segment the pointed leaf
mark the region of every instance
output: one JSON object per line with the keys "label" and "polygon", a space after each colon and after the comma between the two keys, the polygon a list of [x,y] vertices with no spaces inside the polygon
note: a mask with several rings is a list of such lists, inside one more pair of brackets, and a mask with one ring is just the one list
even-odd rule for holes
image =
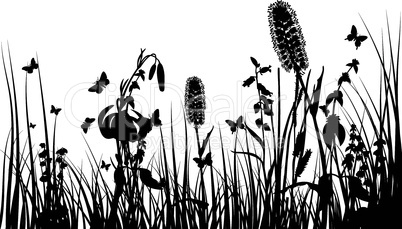
{"label": "pointed leaf", "polygon": [[253,137],[254,137],[259,144],[263,147],[264,147],[263,140],[250,128],[245,124],[247,130],[252,136]]}
{"label": "pointed leaf", "polygon": [[255,58],[251,57],[250,56],[251,61],[255,67],[259,67],[260,65]]}
{"label": "pointed leaf", "polygon": [[152,172],[147,169],[142,168],[138,169],[140,172],[140,176],[142,183],[149,187],[150,188],[156,189],[160,190],[164,188],[163,187],[162,182],[159,182],[152,177],[151,173]]}
{"label": "pointed leaf", "polygon": [[243,154],[248,155],[254,157],[262,163],[263,163],[262,159],[260,157],[253,153],[248,152],[244,152],[234,151],[231,150],[232,153],[239,154]]}
{"label": "pointed leaf", "polygon": [[214,125],[211,130],[207,135],[205,139],[204,138],[203,143],[199,153],[199,157],[201,157],[203,154],[205,150],[207,145],[212,132],[214,128]]}
{"label": "pointed leaf", "polygon": [[149,80],[153,80],[152,79],[156,70],[156,64],[153,64],[150,69],[149,74]]}

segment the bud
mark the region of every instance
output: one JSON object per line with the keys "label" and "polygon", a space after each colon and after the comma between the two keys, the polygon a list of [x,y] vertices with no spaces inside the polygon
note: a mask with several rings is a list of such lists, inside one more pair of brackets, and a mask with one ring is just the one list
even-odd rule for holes
{"label": "bud", "polygon": [[204,86],[200,78],[194,76],[188,78],[186,82],[185,95],[185,107],[186,111],[187,119],[189,123],[194,125],[195,128],[198,128],[205,123],[205,112],[206,106],[205,97]]}

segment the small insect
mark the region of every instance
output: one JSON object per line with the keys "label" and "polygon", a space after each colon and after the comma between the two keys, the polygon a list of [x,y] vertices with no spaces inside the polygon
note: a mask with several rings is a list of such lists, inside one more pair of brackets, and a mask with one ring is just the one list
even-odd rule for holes
{"label": "small insect", "polygon": [[244,117],[240,116],[239,117],[236,122],[235,122],[231,120],[227,120],[225,121],[230,127],[231,132],[232,130],[232,135],[236,130],[237,128],[244,129],[243,118]]}
{"label": "small insect", "polygon": [[29,74],[33,73],[34,68],[35,69],[38,69],[38,65],[35,60],[36,59],[32,58],[31,61],[30,65],[26,66],[25,66],[21,69],[25,71]]}
{"label": "small insect", "polygon": [[54,113],[55,115],[59,115],[57,114],[63,109],[59,108],[55,108],[55,106],[53,105],[51,105],[51,109],[50,113]]}
{"label": "small insect", "polygon": [[85,134],[86,134],[88,130],[91,125],[95,120],[95,118],[89,118],[87,117],[81,126],[81,127],[83,130]]}
{"label": "small insect", "polygon": [[97,92],[95,93],[100,94],[106,87],[110,82],[107,78],[107,76],[105,72],[102,72],[100,79],[96,81],[94,85],[87,90],[90,92]]}
{"label": "small insect", "polygon": [[359,35],[357,34],[357,30],[355,26],[353,25],[352,24],[351,32],[348,36],[347,34],[347,38],[345,38],[345,40],[352,41],[356,42],[355,43],[356,49],[361,46],[361,43],[367,39],[367,36]]}
{"label": "small insect", "polygon": [[211,156],[211,152],[209,152],[205,157],[201,159],[202,158],[193,158],[193,160],[197,163],[199,168],[203,168],[206,165],[212,166],[212,161],[213,163]]}
{"label": "small insect", "polygon": [[29,127],[30,125],[30,128],[34,129],[36,126],[36,124],[34,124],[30,123]]}
{"label": "small insect", "polygon": [[107,172],[108,170],[111,165],[110,163],[108,164],[106,164],[104,160],[102,160],[101,169],[105,169]]}

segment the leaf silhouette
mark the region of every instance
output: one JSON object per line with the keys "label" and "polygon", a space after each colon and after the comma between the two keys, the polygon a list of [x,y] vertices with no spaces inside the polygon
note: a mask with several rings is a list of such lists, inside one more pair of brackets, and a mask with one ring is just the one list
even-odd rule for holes
{"label": "leaf silhouette", "polygon": [[262,120],[259,118],[258,117],[255,121],[256,124],[259,129],[263,124]]}
{"label": "leaf silhouette", "polygon": [[140,89],[139,85],[137,81],[133,81],[129,88],[129,90],[130,92],[135,89]]}
{"label": "leaf silhouette", "polygon": [[147,169],[141,168],[137,169],[140,171],[140,176],[142,183],[149,187],[150,188],[161,190],[163,189],[163,182],[160,182],[154,179],[151,174],[151,173],[152,172]]}
{"label": "leaf silhouette", "polygon": [[342,106],[343,106],[343,93],[340,91],[339,90],[335,90],[334,92],[329,94],[327,97],[326,102],[326,104],[327,108],[329,104],[335,100],[339,102],[338,103]]}
{"label": "leaf silhouette", "polygon": [[255,113],[258,113],[260,111],[261,107],[260,102],[256,102],[258,103],[254,104],[253,108]]}
{"label": "leaf silhouette", "polygon": [[200,149],[199,156],[201,157],[203,154],[205,150],[207,145],[212,132],[214,128],[214,125],[211,130],[212,131],[209,131],[206,137],[203,141],[202,145]]}
{"label": "leaf silhouette", "polygon": [[332,144],[335,140],[335,137],[337,137],[339,141],[340,144],[342,145],[345,140],[345,138],[346,132],[344,128],[339,122],[339,117],[335,115],[331,115],[327,118],[327,122],[323,129],[323,135],[326,146],[331,149]]}
{"label": "leaf silhouette", "polygon": [[249,78],[244,81],[243,80],[243,85],[241,86],[246,87],[247,86],[248,87],[255,81],[255,77],[254,76],[250,76]]}
{"label": "leaf silhouette", "polygon": [[314,86],[313,93],[313,101],[311,105],[310,103],[310,111],[313,117],[317,117],[316,116],[318,110],[320,97],[321,93],[321,88],[323,76],[324,70],[323,68],[321,75],[317,80],[317,84]]}
{"label": "leaf silhouette", "polygon": [[251,61],[256,68],[260,66],[260,65],[254,57],[250,57]]}
{"label": "leaf silhouette", "polygon": [[165,89],[165,75],[163,65],[159,62],[158,66],[157,67],[157,78],[159,86],[159,89],[162,93]]}
{"label": "leaf silhouette", "polygon": [[255,138],[258,143],[259,141],[259,143],[263,148],[264,146],[262,139],[250,128],[245,124],[245,126],[247,130],[252,136],[253,137]]}
{"label": "leaf silhouette", "polygon": [[243,154],[248,155],[254,157],[262,163],[263,163],[262,159],[260,157],[253,153],[247,152],[233,151],[231,150],[232,153],[239,154]]}
{"label": "leaf silhouette", "polygon": [[263,95],[270,96],[273,94],[273,93],[266,89],[265,86],[264,86],[260,83],[257,84],[257,88]]}
{"label": "leaf silhouette", "polygon": [[271,130],[268,124],[266,123],[264,123],[263,126],[264,131],[270,131]]}

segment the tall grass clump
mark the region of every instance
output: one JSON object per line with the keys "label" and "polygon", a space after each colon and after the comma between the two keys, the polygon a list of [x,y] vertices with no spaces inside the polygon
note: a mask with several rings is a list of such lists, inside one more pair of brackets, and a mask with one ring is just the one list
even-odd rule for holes
{"label": "tall grass clump", "polygon": [[[135,70],[128,78],[121,80],[117,99],[100,111],[96,118],[87,117],[81,126],[87,150],[88,169],[84,172],[82,167],[72,163],[69,158],[76,154],[57,144],[57,122],[63,108],[46,105],[38,57],[32,59],[19,71],[25,73],[25,89],[24,100],[20,100],[16,85],[10,50],[6,58],[1,48],[2,61],[7,88],[10,117],[10,129],[3,152],[0,197],[0,226],[6,228],[104,228],[111,229],[134,228],[328,228],[361,228],[398,227],[401,202],[402,169],[401,160],[402,145],[399,106],[399,63],[401,32],[400,21],[397,44],[392,38],[387,16],[387,31],[380,44],[376,43],[364,20],[367,36],[358,33],[357,26],[353,25],[344,42],[354,42],[357,52],[368,47],[366,39],[372,40],[380,65],[378,89],[379,99],[374,96],[359,77],[359,69],[367,66],[355,58],[348,59],[339,74],[337,85],[327,95],[323,93],[324,67],[314,83],[309,83],[312,76],[306,51],[306,44],[295,10],[286,2],[278,0],[268,6],[268,22],[273,46],[282,68],[273,69],[271,65],[261,63],[254,57],[250,57],[250,76],[243,83],[243,88],[254,89],[257,99],[253,105],[253,113],[226,118],[224,125],[229,129],[219,129],[220,147],[214,148],[210,142],[215,126],[203,134],[206,120],[206,88],[200,77],[193,76],[186,79],[183,112],[185,142],[182,155],[176,144],[172,107],[170,113],[170,150],[161,127],[167,123],[158,108],[146,115],[135,104],[144,84],[156,78],[160,92],[165,92],[165,68],[155,53],[147,54],[143,48],[135,62]],[[114,143],[115,151],[98,159],[85,137],[95,119],[103,139],[100,144]],[[31,80],[39,80],[43,127],[36,126],[31,119],[30,97],[28,87]],[[295,78],[294,100],[290,107],[286,107],[280,99],[285,92],[281,83],[288,74]],[[102,72],[100,78],[88,89],[88,93],[101,94],[110,83],[106,73]],[[147,137],[155,128],[159,128],[160,140],[156,152],[150,152]],[[223,146],[223,133],[232,136],[234,141],[229,150]],[[33,141],[38,130],[43,137],[39,144]],[[372,71],[363,78],[371,80],[377,75]],[[113,182],[107,181],[106,172],[113,172]],[[21,113],[20,101],[25,101],[25,110]],[[144,161],[145,154],[153,153],[148,162]],[[308,129],[315,130],[311,136]]]}

